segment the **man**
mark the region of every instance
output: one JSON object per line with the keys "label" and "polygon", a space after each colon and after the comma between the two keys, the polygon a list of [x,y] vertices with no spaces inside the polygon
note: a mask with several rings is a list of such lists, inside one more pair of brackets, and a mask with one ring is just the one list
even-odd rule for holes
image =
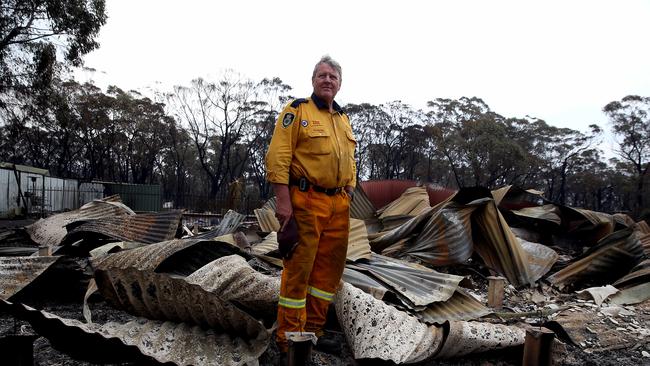
{"label": "man", "polygon": [[340,88],[342,72],[339,64],[328,56],[324,56],[315,66],[312,77],[313,93],[310,98],[293,100],[279,116],[266,158],[267,180],[272,184],[277,200],[276,216],[282,226],[281,233],[293,217],[297,227],[298,243],[292,253],[284,256],[278,312],[278,326],[276,339],[281,352],[287,352],[287,341],[285,332],[314,332],[319,338],[316,348],[325,351],[333,351],[334,344],[322,337],[328,307],[338,286],[345,264],[349,230],[349,207],[356,181],[356,167],[354,159],[354,152],[356,145],[348,117],[334,99]]}

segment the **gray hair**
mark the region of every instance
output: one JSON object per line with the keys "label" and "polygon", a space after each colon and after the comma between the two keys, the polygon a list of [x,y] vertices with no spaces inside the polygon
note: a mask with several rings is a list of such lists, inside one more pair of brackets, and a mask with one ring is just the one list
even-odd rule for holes
{"label": "gray hair", "polygon": [[328,55],[324,55],[320,60],[315,66],[313,71],[312,78],[313,80],[316,76],[316,75],[319,65],[324,64],[326,64],[336,70],[339,75],[339,80],[341,83],[342,79],[342,69],[339,63],[333,59]]}

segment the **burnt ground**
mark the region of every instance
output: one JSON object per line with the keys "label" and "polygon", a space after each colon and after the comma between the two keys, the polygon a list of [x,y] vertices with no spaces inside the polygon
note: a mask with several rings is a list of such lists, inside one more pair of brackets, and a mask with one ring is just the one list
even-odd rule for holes
{"label": "burnt ground", "polygon": [[[489,317],[481,320],[504,324],[512,324],[525,322],[532,326],[544,325],[554,330],[557,336],[554,342],[553,361],[557,365],[608,365],[617,366],[650,365],[650,301],[631,306],[596,305],[592,300],[579,299],[574,292],[560,292],[546,285],[518,291],[511,287],[507,287],[503,313],[513,312],[524,313],[528,316],[514,319],[505,315]],[[0,311],[0,339],[8,335],[34,335],[33,351],[34,365],[93,365],[93,363],[78,360],[53,348],[48,340],[37,335],[28,323]],[[56,291],[28,292],[16,300],[60,316],[83,321],[82,308],[84,284],[72,292],[62,293]],[[433,360],[418,364],[422,366],[445,365],[487,366],[496,365],[521,365],[523,347],[470,355],[448,360]],[[343,346],[341,355],[330,355],[313,351],[314,365],[389,365],[393,363],[377,360],[354,360],[352,352],[345,342],[345,338],[334,318],[326,325]],[[131,317],[114,309],[99,296],[91,297],[92,320],[98,323],[112,321],[125,322]],[[471,276],[473,287],[469,291],[485,303],[487,284],[481,276]],[[276,345],[272,342],[259,361],[261,365],[277,365],[279,354]],[[7,227],[7,221],[0,220],[0,228]],[[536,309],[543,309],[547,312],[535,314]],[[26,223],[21,222],[12,227],[23,227]],[[0,365],[5,365],[2,359],[0,354]]]}

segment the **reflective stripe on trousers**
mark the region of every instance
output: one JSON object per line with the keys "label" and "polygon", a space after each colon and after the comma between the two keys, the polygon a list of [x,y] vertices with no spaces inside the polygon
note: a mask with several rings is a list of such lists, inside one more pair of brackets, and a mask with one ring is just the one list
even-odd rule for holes
{"label": "reflective stripe on trousers", "polygon": [[349,199],[345,191],[332,196],[310,190],[303,193],[295,187],[291,187],[291,197],[294,215],[296,219],[300,241],[290,260],[284,260],[278,310],[278,325],[276,340],[281,351],[287,351],[287,343],[284,333],[288,331],[298,332],[303,331],[314,332],[318,336],[322,335],[322,328],[325,323],[328,307],[335,293],[342,275],[346,259],[349,229]]}

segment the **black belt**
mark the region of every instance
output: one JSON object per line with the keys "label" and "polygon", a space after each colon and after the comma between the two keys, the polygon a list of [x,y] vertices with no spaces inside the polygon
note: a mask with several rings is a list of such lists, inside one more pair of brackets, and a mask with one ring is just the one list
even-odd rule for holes
{"label": "black belt", "polygon": [[332,196],[342,191],[343,187],[330,188],[326,188],[312,184],[304,177],[297,179],[290,179],[290,185],[294,185],[298,187],[300,191],[304,192],[308,191],[310,187],[317,192],[324,193],[330,196]]}

